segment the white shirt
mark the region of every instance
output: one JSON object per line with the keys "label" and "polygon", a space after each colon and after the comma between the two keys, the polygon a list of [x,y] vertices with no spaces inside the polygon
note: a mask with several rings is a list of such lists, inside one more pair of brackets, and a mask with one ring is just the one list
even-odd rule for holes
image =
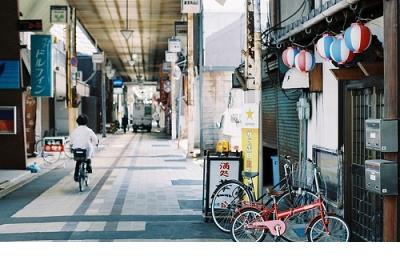
{"label": "white shirt", "polygon": [[93,145],[98,144],[98,139],[94,132],[89,128],[87,126],[83,125],[84,126],[79,126],[75,129],[71,135],[71,141],[73,150],[74,149],[78,148],[85,149],[90,149]]}

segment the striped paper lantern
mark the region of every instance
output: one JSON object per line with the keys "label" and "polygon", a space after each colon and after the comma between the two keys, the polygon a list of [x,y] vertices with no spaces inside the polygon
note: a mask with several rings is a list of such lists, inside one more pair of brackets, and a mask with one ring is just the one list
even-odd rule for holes
{"label": "striped paper lantern", "polygon": [[348,28],[347,28],[344,35],[345,43],[348,49],[355,53],[360,53],[364,51],[370,46],[372,38],[372,35],[369,28],[362,23],[360,22],[356,22],[358,23],[354,23]]}
{"label": "striped paper lantern", "polygon": [[295,65],[298,70],[302,72],[306,72],[311,71],[314,67],[315,63],[315,59],[313,54],[308,51],[304,50],[302,50],[296,55],[295,60]]}
{"label": "striped paper lantern", "polygon": [[330,47],[330,51],[331,59],[340,64],[344,64],[351,61],[354,57],[354,53],[348,49],[346,45],[342,35],[339,35],[337,39],[333,41]]}
{"label": "striped paper lantern", "polygon": [[325,59],[328,60],[332,59],[331,58],[330,51],[330,47],[335,38],[334,36],[328,34],[324,34],[322,38],[319,39],[316,45],[317,50],[320,56]]}
{"label": "striped paper lantern", "polygon": [[295,47],[288,47],[287,50],[286,48],[282,54],[282,60],[285,65],[289,68],[293,68],[295,64],[295,56],[299,53],[299,49]]}

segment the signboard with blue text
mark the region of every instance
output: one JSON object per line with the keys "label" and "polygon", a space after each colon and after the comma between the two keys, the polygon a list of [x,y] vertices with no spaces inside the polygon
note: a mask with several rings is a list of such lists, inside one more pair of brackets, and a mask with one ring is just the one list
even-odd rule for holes
{"label": "signboard with blue text", "polygon": [[20,89],[20,67],[19,60],[0,60],[0,89]]}
{"label": "signboard with blue text", "polygon": [[115,88],[119,88],[123,86],[123,80],[121,79],[114,79],[113,82],[113,87]]}
{"label": "signboard with blue text", "polygon": [[52,97],[54,92],[53,85],[52,58],[52,44],[51,35],[31,35],[31,75],[32,85],[31,96]]}

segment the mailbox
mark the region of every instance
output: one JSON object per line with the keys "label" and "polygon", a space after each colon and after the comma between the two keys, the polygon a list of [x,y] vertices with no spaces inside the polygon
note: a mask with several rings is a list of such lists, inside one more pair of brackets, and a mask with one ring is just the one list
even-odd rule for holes
{"label": "mailbox", "polygon": [[378,193],[382,195],[398,195],[398,172],[397,163],[393,161],[383,160],[365,160],[365,175],[366,189],[373,192]]}
{"label": "mailbox", "polygon": [[365,122],[366,140],[366,148],[372,150],[384,152],[398,152],[398,120],[371,119],[367,119]]}

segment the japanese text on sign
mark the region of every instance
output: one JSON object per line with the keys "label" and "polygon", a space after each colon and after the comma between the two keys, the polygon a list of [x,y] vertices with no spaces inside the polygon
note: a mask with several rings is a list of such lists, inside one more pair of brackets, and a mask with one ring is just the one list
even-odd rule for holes
{"label": "japanese text on sign", "polygon": [[31,62],[32,78],[32,96],[53,96],[52,68],[51,61],[51,54],[52,50],[51,43],[51,35],[32,35],[31,40],[32,52],[31,50],[32,58]]}

